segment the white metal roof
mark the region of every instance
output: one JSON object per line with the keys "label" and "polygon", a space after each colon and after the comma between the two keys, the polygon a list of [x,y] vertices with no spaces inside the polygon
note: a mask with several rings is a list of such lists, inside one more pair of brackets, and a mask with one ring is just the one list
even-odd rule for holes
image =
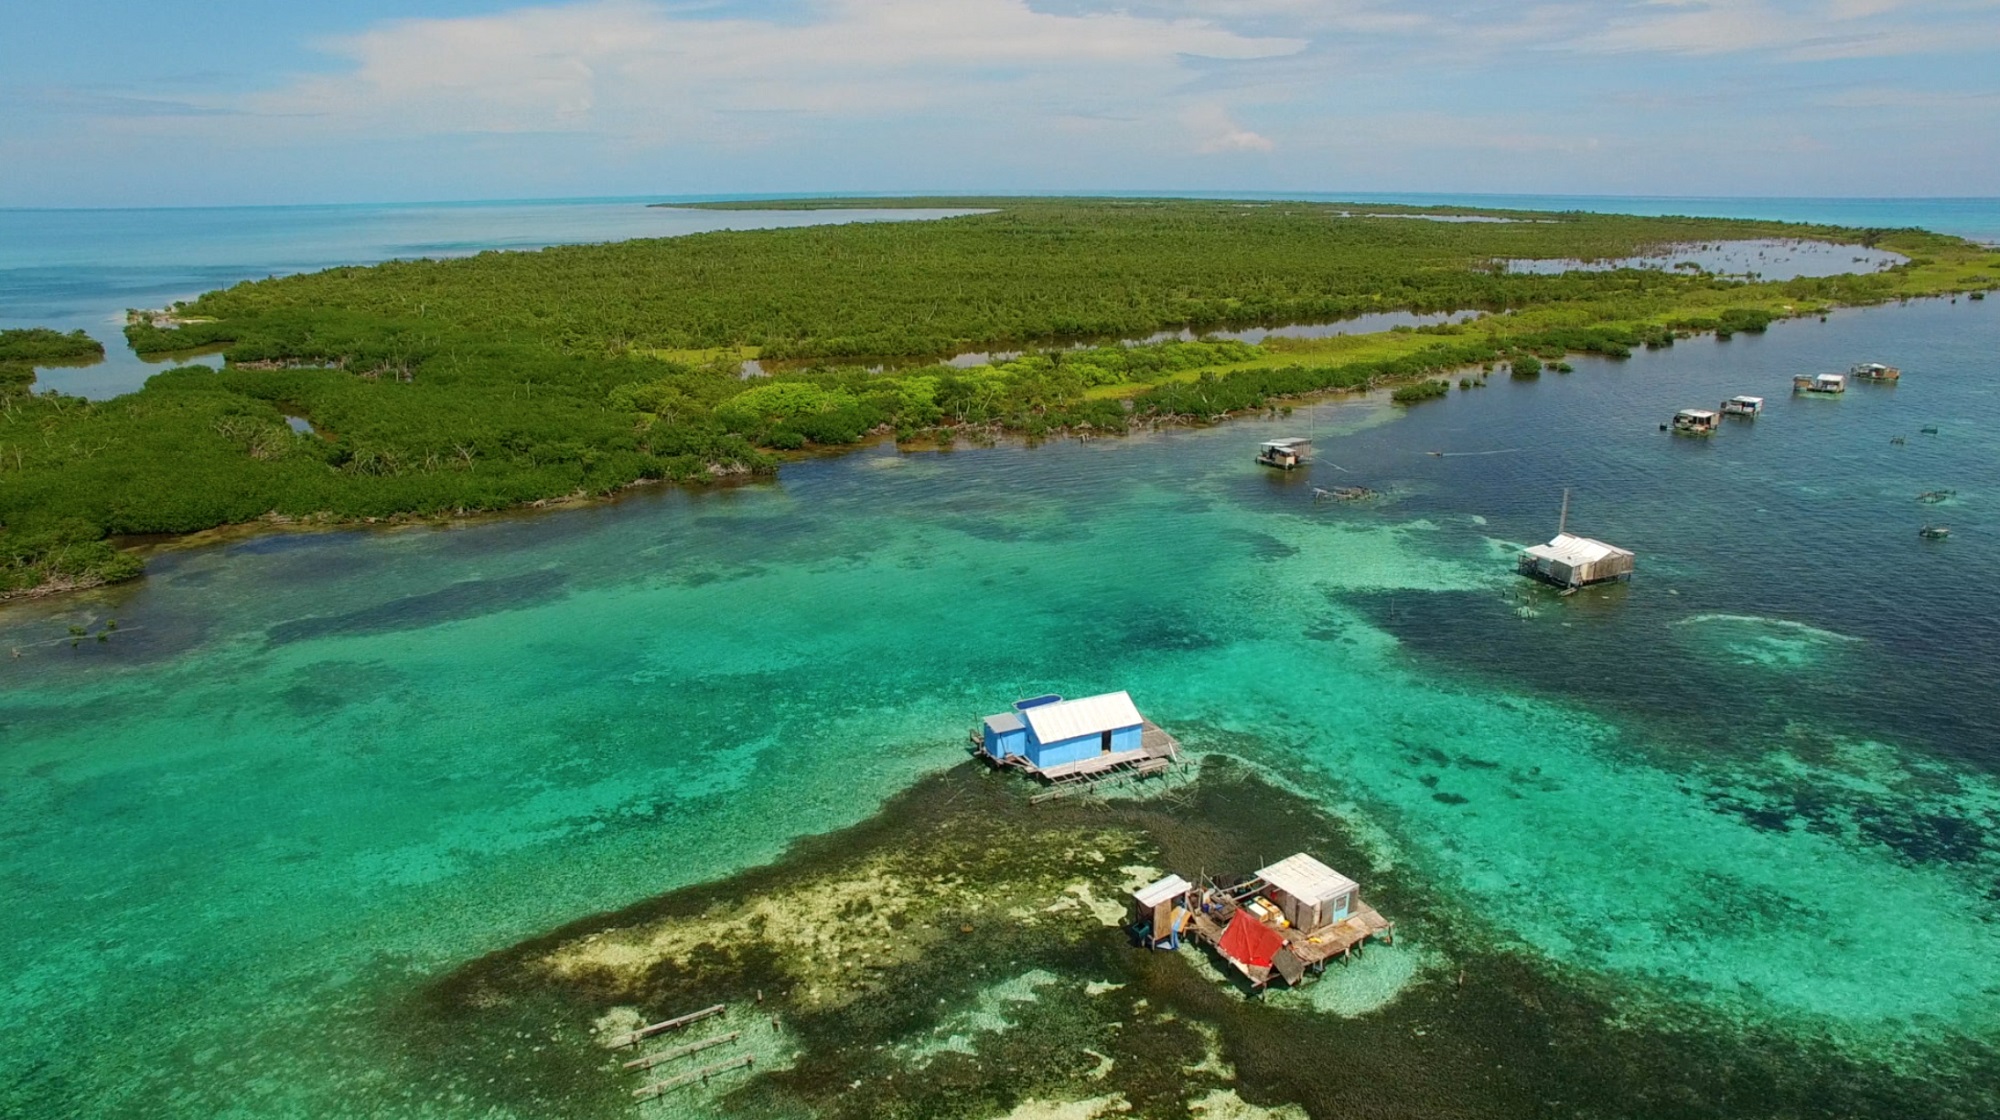
{"label": "white metal roof", "polygon": [[1545,545],[1533,546],[1525,550],[1529,555],[1574,566],[1599,562],[1614,556],[1632,556],[1630,552],[1593,539],[1563,533],[1558,535]]}
{"label": "white metal roof", "polygon": [[1140,725],[1143,721],[1127,692],[1120,692],[1075,699],[1028,709],[1021,713],[1038,741],[1046,744]]}
{"label": "white metal roof", "polygon": [[1289,449],[1296,446],[1310,444],[1310,439],[1298,437],[1290,437],[1267,441],[1260,446],[1267,448]]}
{"label": "white metal roof", "polygon": [[1183,894],[1191,889],[1191,884],[1177,874],[1169,874],[1168,876],[1133,892],[1135,898],[1142,907],[1154,907],[1169,899]]}
{"label": "white metal roof", "polygon": [[1315,904],[1331,900],[1359,887],[1354,881],[1328,867],[1310,855],[1299,853],[1258,871],[1258,876],[1272,886],[1306,903]]}
{"label": "white metal roof", "polygon": [[987,728],[997,733],[1006,733],[1019,730],[1024,726],[1020,716],[1014,712],[1007,712],[985,717],[984,723]]}
{"label": "white metal roof", "polygon": [[1826,383],[1844,383],[1846,378],[1845,375],[1832,373],[1818,374],[1815,381]]}
{"label": "white metal roof", "polygon": [[1764,401],[1764,398],[1758,396],[1744,395],[1738,395],[1731,398],[1732,402],[1748,404],[1752,403],[1761,405]]}
{"label": "white metal roof", "polygon": [[1679,411],[1678,416],[1698,418],[1713,418],[1717,415],[1713,410],[1699,409],[1684,409]]}

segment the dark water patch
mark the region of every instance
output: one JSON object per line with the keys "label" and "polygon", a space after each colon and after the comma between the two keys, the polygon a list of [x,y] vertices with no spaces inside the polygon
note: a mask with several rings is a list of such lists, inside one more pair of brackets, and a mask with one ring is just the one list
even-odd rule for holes
{"label": "dark water patch", "polygon": [[280,700],[291,713],[308,718],[324,716],[353,705],[370,703],[394,692],[407,681],[407,675],[385,663],[330,660],[303,667],[292,673],[292,683],[277,694]]}
{"label": "dark water patch", "polygon": [[277,624],[266,631],[273,645],[336,635],[352,635],[413,629],[544,604],[561,596],[567,577],[562,573],[545,569],[509,577],[460,581],[438,591],[399,598],[383,604],[337,615],[307,617]]}
{"label": "dark water patch", "polygon": [[299,552],[309,552],[320,549],[347,547],[351,545],[351,535],[346,533],[329,533],[298,531],[282,531],[259,534],[228,546],[225,551],[230,554],[250,556],[273,556]]}
{"label": "dark water patch", "polygon": [[1261,561],[1274,561],[1287,559],[1299,555],[1302,550],[1269,534],[1250,530],[1233,530],[1223,535],[1223,539],[1242,543],[1246,546],[1249,554],[1253,559]]}
{"label": "dark water patch", "polygon": [[[1222,1091],[1259,1106],[1295,1105],[1314,1117],[1979,1116],[1996,1104],[1992,1055],[1967,1055],[1967,1076],[1900,1076],[1817,1043],[1687,1019],[1662,1027],[1623,1014],[1610,998],[1544,971],[1533,954],[1497,950],[1479,917],[1454,914],[1405,869],[1379,869],[1340,821],[1260,780],[1226,757],[1210,757],[1198,781],[1163,801],[1030,806],[1018,780],[965,766],[917,785],[860,826],[798,843],[783,862],[573,923],[465,966],[384,1013],[384,1040],[401,1039],[408,1081],[476,1107],[527,1117],[627,1115],[638,1078],[593,1040],[593,1024],[616,1007],[636,1007],[648,1018],[727,1001],[723,1029],[770,1033],[774,1018],[793,1056],[699,1090],[725,1116],[992,1117],[1028,1101],[1121,1097],[1135,1116],[1184,1116],[1190,1104]],[[1114,891],[1111,859],[1142,858],[1172,869],[1246,870],[1298,848],[1352,871],[1409,943],[1368,953],[1431,952],[1437,959],[1385,1007],[1353,1018],[1253,999],[1181,954],[1145,952],[1103,925],[1032,922],[1007,906],[1039,892],[1057,903],[1077,879]],[[817,953],[858,957],[845,967],[789,959],[789,932],[756,924],[708,941],[701,925],[765,899],[821,898],[826,908],[801,920],[867,928],[876,905],[894,906],[909,882],[857,893],[841,885],[878,876],[886,860],[901,876],[933,877],[951,899],[892,934],[922,951],[875,962],[871,935],[817,943]],[[574,967],[595,941],[693,928],[688,950],[640,967]],[[1709,885],[1754,918],[1761,903],[1724,878]],[[844,986],[859,998],[827,1001],[819,981]],[[1691,912],[1682,935],[1703,936],[1704,918]],[[1339,965],[1321,983],[1343,982]]]}

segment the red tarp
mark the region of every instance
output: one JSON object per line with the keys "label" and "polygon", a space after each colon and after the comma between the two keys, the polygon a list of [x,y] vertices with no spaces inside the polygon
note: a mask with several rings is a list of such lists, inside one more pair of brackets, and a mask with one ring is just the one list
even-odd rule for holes
{"label": "red tarp", "polygon": [[1238,962],[1258,967],[1270,967],[1275,953],[1285,944],[1283,936],[1253,918],[1245,911],[1238,910],[1217,945],[1223,954]]}

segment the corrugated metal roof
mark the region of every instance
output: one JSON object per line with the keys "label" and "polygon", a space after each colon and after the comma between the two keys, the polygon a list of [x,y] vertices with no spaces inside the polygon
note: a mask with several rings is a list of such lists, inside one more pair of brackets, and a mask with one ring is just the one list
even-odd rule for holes
{"label": "corrugated metal roof", "polygon": [[1682,409],[1677,415],[1685,417],[1708,418],[1712,419],[1716,417],[1716,413],[1710,410],[1702,409]]}
{"label": "corrugated metal roof", "polygon": [[1572,566],[1603,561],[1614,556],[1632,556],[1630,552],[1597,540],[1564,533],[1555,537],[1546,545],[1533,546],[1525,550],[1527,554],[1543,559],[1567,564]]}
{"label": "corrugated metal roof", "polygon": [[1272,440],[1264,442],[1261,446],[1265,448],[1280,449],[1289,449],[1302,445],[1310,445],[1311,441],[1306,438],[1293,437]]}
{"label": "corrugated metal roof", "polygon": [[986,717],[984,723],[987,729],[996,733],[1006,733],[1021,730],[1024,725],[1019,714],[1012,712],[1008,712]]}
{"label": "corrugated metal roof", "polygon": [[1167,900],[1183,894],[1191,889],[1191,884],[1177,874],[1170,874],[1165,878],[1133,892],[1135,898],[1142,907],[1154,907]]}
{"label": "corrugated metal roof", "polygon": [[1029,709],[1022,713],[1038,741],[1046,744],[1140,725],[1143,721],[1127,692],[1120,692],[1076,699]]}
{"label": "corrugated metal roof", "polygon": [[1258,876],[1274,887],[1306,903],[1317,904],[1358,889],[1358,884],[1307,854],[1299,853],[1258,871]]}
{"label": "corrugated metal roof", "polygon": [[1732,402],[1748,404],[1756,404],[1760,405],[1764,403],[1764,398],[1758,396],[1744,395],[1738,395],[1731,398]]}

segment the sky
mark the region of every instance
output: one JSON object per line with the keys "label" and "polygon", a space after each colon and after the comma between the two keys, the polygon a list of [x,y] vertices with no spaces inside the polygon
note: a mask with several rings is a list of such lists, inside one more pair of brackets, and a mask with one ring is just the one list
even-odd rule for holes
{"label": "sky", "polygon": [[0,206],[156,206],[822,192],[1148,190],[1851,196],[2000,196],[2000,0],[1129,0],[781,0],[516,4],[475,0],[355,0],[309,5],[223,0],[181,6],[131,0],[0,0]]}

